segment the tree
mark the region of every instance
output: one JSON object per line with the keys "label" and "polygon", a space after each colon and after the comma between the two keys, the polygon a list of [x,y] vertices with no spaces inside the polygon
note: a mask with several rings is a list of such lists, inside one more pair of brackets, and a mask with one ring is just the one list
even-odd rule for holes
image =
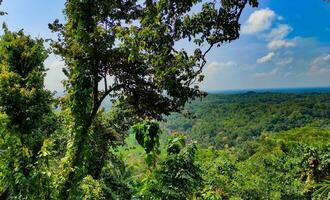
{"label": "tree", "polygon": [[10,32],[4,24],[4,34],[0,39],[0,115],[2,112],[1,123],[1,129],[0,149],[4,149],[3,154],[0,159],[2,164],[0,173],[1,177],[1,186],[8,192],[3,192],[12,198],[19,196],[26,198],[46,198],[47,193],[45,193],[48,180],[47,175],[41,173],[41,168],[44,167],[40,157],[43,147],[45,150],[45,142],[51,132],[53,126],[50,120],[52,113],[51,108],[52,94],[44,88],[45,69],[43,63],[48,54],[43,45],[43,39],[33,39],[29,36],[24,34],[22,30],[18,32]]}
{"label": "tree", "polygon": [[[142,119],[148,117],[159,119],[173,111],[180,111],[186,102],[191,99],[205,95],[196,84],[204,79],[201,73],[206,63],[205,57],[212,47],[237,39],[239,35],[239,19],[243,9],[248,4],[255,6],[259,3],[255,0],[225,0],[220,3],[215,1],[204,3],[199,0],[180,1],[174,0],[148,0],[141,2],[136,0],[130,1],[123,0],[115,1],[89,0],[67,0],[64,12],[68,21],[64,24],[60,24],[58,20],[49,25],[52,31],[59,33],[59,39],[52,44],[54,52],[63,58],[67,66],[64,71],[68,78],[65,84],[68,93],[65,107],[73,118],[72,131],[73,135],[72,144],[67,154],[66,165],[70,166],[64,174],[65,179],[62,190],[62,196],[66,198],[73,186],[88,174],[84,168],[87,152],[88,134],[102,102],[109,95],[119,100],[127,102],[133,113]],[[191,54],[186,50],[176,50],[177,44],[183,40],[188,40],[203,48],[196,47]],[[193,15],[190,10],[199,3],[202,3],[202,9]],[[210,46],[205,49],[203,45]]]}
{"label": "tree", "polygon": [[[0,16],[6,15],[8,13],[1,11],[0,12]],[[0,0],[0,6],[2,4],[3,0]]]}
{"label": "tree", "polygon": [[177,135],[169,140],[169,144],[167,150],[167,158],[161,162],[158,168],[153,171],[151,176],[146,180],[141,192],[141,197],[144,199],[165,199],[174,200],[193,199],[196,195],[201,190],[203,181],[202,176],[202,172],[199,166],[195,163],[196,151],[197,149],[196,144],[192,143],[186,146],[186,138],[181,135]]}

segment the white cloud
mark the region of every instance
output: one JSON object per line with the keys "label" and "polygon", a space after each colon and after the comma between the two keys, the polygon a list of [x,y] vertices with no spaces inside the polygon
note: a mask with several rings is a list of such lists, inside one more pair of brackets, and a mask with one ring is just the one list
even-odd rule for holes
{"label": "white cloud", "polygon": [[274,68],[274,69],[268,72],[264,72],[256,73],[254,76],[254,78],[265,78],[274,76],[278,74],[279,68]]}
{"label": "white cloud", "polygon": [[209,64],[208,64],[203,72],[205,76],[205,77],[204,81],[200,84],[201,89],[209,91],[211,90],[228,89],[238,87],[241,77],[239,77],[240,67],[236,62],[230,61],[226,62],[214,61]]}
{"label": "white cloud", "polygon": [[279,39],[277,40],[273,40],[268,43],[267,47],[271,50],[275,50],[279,49],[284,48],[294,47],[296,45],[295,42],[286,40]]}
{"label": "white cloud", "polygon": [[253,34],[267,30],[271,27],[272,23],[276,18],[276,15],[274,11],[268,8],[267,9],[263,9],[259,10],[256,11],[251,14],[246,22],[242,27],[242,33],[245,34]]}
{"label": "white cloud", "polygon": [[206,67],[205,72],[206,73],[211,73],[223,71],[227,70],[229,68],[236,66],[236,63],[232,61],[227,61],[229,62],[212,62]]}
{"label": "white cloud", "polygon": [[324,61],[330,61],[330,54],[329,54],[325,56],[323,58]]}
{"label": "white cloud", "polygon": [[318,57],[314,59],[310,65],[310,72],[314,72],[325,73],[330,72],[330,54],[326,54],[328,55],[323,55]]}
{"label": "white cloud", "polygon": [[273,52],[269,52],[268,54],[256,60],[258,61],[255,61],[259,64],[261,64],[271,61],[272,59],[275,55],[275,53]]}
{"label": "white cloud", "polygon": [[283,66],[286,65],[291,64],[294,60],[295,59],[291,57],[289,58],[285,58],[280,60],[275,64]]}
{"label": "white cloud", "polygon": [[330,67],[326,67],[328,68],[322,68],[320,69],[320,73],[329,73],[330,71]]}
{"label": "white cloud", "polygon": [[[271,9],[267,8],[268,9],[263,9],[255,11],[251,14],[246,22],[242,27],[242,34],[253,34],[262,32],[266,32],[268,30],[273,26],[273,22],[277,20],[281,20],[284,18],[279,16]],[[288,48],[296,46],[296,44],[294,40],[285,39],[293,29],[290,25],[286,24],[279,24],[278,26],[272,29],[265,34],[260,37],[264,39],[268,42],[267,47],[271,51],[278,50],[284,48]],[[261,59],[259,62],[263,63],[263,60]]]}
{"label": "white cloud", "polygon": [[289,33],[293,31],[293,28],[286,24],[281,24],[276,27],[277,28],[272,29],[270,33],[266,35],[266,38],[269,40],[277,40],[284,39]]}
{"label": "white cloud", "polygon": [[293,28],[290,26],[286,24],[279,24],[277,27],[272,29],[269,33],[264,35],[265,40],[268,41],[267,47],[271,50],[278,50],[278,49],[294,47],[296,45],[294,41],[292,40],[285,39],[288,35],[289,33],[293,31]]}

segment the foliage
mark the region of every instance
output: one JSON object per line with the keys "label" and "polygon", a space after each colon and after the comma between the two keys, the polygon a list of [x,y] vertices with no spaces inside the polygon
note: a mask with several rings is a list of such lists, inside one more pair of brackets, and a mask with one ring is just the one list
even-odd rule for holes
{"label": "foliage", "polygon": [[289,130],[298,127],[304,126],[309,123],[316,121],[321,120],[323,124],[327,124],[330,117],[330,109],[329,94],[299,94],[253,93],[247,93],[243,94],[228,95],[218,94],[211,94],[202,101],[195,101],[187,105],[186,110],[194,117],[188,118],[179,114],[174,114],[167,118],[167,122],[164,127],[170,131],[179,131],[189,133],[189,136],[196,140],[202,145],[207,146],[211,145],[217,148],[222,148],[226,145],[232,146],[244,144],[245,141],[253,140],[258,137],[264,132],[277,132]]}
{"label": "foliage", "polygon": [[[232,41],[239,37],[239,19],[243,10],[247,4],[258,6],[257,0],[220,1],[222,3],[210,2],[202,3],[202,9],[192,15],[190,9],[202,1],[190,0],[183,3],[178,1],[156,1],[148,0],[140,2],[135,0],[131,1],[77,0],[67,0],[65,6],[66,23],[62,25],[57,19],[49,26],[51,30],[58,33],[60,39],[52,42],[53,52],[61,56],[65,62],[66,66],[63,70],[68,79],[65,83],[67,94],[63,102],[63,107],[71,117],[71,133],[70,144],[62,163],[63,170],[60,196],[67,198],[81,180],[90,174],[86,164],[90,158],[89,152],[91,135],[92,128],[103,100],[109,95],[121,102],[125,102],[128,106],[132,115],[142,119],[146,117],[162,120],[163,114],[168,114],[173,111],[180,111],[188,100],[205,95],[194,83],[202,81],[201,72],[206,63],[205,56],[213,46]],[[188,39],[198,46],[210,45],[204,52],[197,46],[191,55],[185,50],[176,50],[176,45],[179,41]],[[111,77],[112,81],[107,80]]]}
{"label": "foliage", "polygon": [[144,149],[147,155],[146,160],[147,164],[149,167],[153,167],[156,165],[157,157],[160,153],[159,146],[159,136],[161,133],[158,122],[152,121],[145,121],[144,123],[140,123],[135,125],[132,127],[132,131],[135,136],[137,141]]}
{"label": "foliage", "polygon": [[[202,71],[206,63],[206,56],[212,48],[239,38],[239,18],[246,5],[257,6],[257,0],[224,0],[219,2],[195,0],[179,1],[174,0],[116,1],[88,0],[67,0],[64,11],[66,21],[63,25],[57,20],[48,26],[58,34],[60,39],[51,43],[51,50],[62,57],[66,65],[63,71],[68,78],[64,83],[67,93],[58,99],[59,110],[52,109],[54,102],[51,93],[44,88],[45,69],[43,63],[49,52],[44,48],[42,39],[34,39],[20,31],[11,33],[5,25],[0,42],[0,199],[205,199],[209,200],[232,199],[324,199],[329,197],[330,158],[329,149],[330,128],[329,124],[330,114],[329,94],[302,94],[250,93],[235,95],[210,95],[202,102],[193,99],[206,96],[196,85],[203,80]],[[113,105],[107,113],[101,108],[103,101],[109,97]],[[177,49],[178,44],[184,40],[193,44],[191,49]],[[169,115],[173,112],[183,111],[184,107],[192,118],[185,118],[178,114]],[[161,127],[171,134],[162,134]],[[201,145],[197,145],[192,139],[197,139]],[[158,123],[165,118],[167,123]],[[165,139],[169,143],[164,146]]]}
{"label": "foliage", "polygon": [[329,199],[330,197],[330,181],[328,180],[323,181],[325,182],[320,183],[315,186],[318,189],[313,193],[313,197],[316,199]]}
{"label": "foliage", "polygon": [[56,124],[53,120],[53,116],[51,110],[52,94],[43,88],[44,83],[45,71],[43,63],[47,56],[47,52],[44,47],[42,39],[33,39],[29,36],[24,34],[22,30],[18,32],[10,32],[4,24],[4,35],[1,36],[0,41],[0,113],[3,113],[1,119],[1,133],[0,148],[2,152],[0,160],[1,165],[0,178],[0,186],[4,193],[4,197],[14,198],[19,197],[22,199],[49,198],[49,184],[50,178],[47,172],[48,166],[47,164],[48,156],[47,150],[51,144],[48,139]]}
{"label": "foliage", "polygon": [[[185,148],[185,143],[182,137],[170,139],[168,149],[168,154],[166,158],[159,164],[158,168],[153,171],[151,177],[147,178],[141,191],[141,197],[144,199],[191,199],[198,194],[202,186],[202,182],[201,171],[199,167],[195,162],[195,157],[197,148],[194,143],[188,144]],[[177,146],[174,148],[172,147]]]}
{"label": "foliage", "polygon": [[86,176],[79,184],[77,193],[72,193],[70,199],[84,200],[101,199],[102,199],[103,194],[102,193],[102,188],[100,183],[96,180],[94,180],[92,176]]}
{"label": "foliage", "polygon": [[5,25],[4,28],[5,34],[1,37],[0,52],[1,77],[0,82],[1,91],[0,98],[0,103],[3,112],[5,112],[10,118],[10,122],[9,126],[25,134],[30,134],[30,132],[43,124],[41,119],[50,111],[51,95],[49,91],[44,90],[43,86],[44,82],[45,70],[43,62],[47,57],[47,53],[43,45],[43,40],[41,39],[34,40],[29,36],[24,35],[23,31],[15,32],[10,32]]}
{"label": "foliage", "polygon": [[[326,116],[320,118],[315,114],[308,124],[301,124],[300,127],[278,132],[269,131],[263,133],[259,136],[231,147],[227,145],[220,149],[210,145],[206,148],[199,146],[195,156],[195,165],[199,167],[203,182],[196,193],[188,198],[203,199],[306,199],[317,198],[319,186],[329,177],[329,147],[330,129]],[[150,175],[141,161],[143,157],[143,150],[137,147],[127,149],[123,157],[128,166],[128,170],[132,172],[130,183],[132,188],[138,192],[144,198],[157,199],[161,194],[164,199],[166,195],[179,194],[172,190],[168,191],[166,181],[160,182],[161,178],[167,177],[172,181],[177,180],[169,174],[163,177],[155,175],[161,169],[160,165],[166,162],[171,156],[171,151],[177,153],[186,147],[183,144],[190,140],[190,133],[184,133],[187,140],[182,136],[172,132],[173,138],[161,138],[161,143],[168,139],[168,147],[161,146],[161,152],[168,152],[167,154],[159,157],[158,165]],[[317,100],[321,102],[320,107],[327,103],[325,99],[328,94],[255,94],[255,98],[270,98],[270,102],[276,102],[278,98],[285,99],[291,96],[290,105],[297,109],[302,109],[295,104],[302,104],[298,99],[303,99],[303,105],[307,105]],[[203,108],[203,103],[193,105],[195,110]],[[251,106],[250,104],[242,104],[241,110]],[[165,123],[161,125],[167,127],[174,122],[170,120],[168,125]],[[162,168],[169,172],[171,168]],[[229,120],[238,121],[237,117]],[[270,103],[269,107],[274,106],[275,103]],[[284,107],[281,111],[291,108]],[[177,163],[178,168],[184,167]],[[315,113],[322,113],[321,109]],[[254,123],[261,123],[257,119]],[[170,198],[179,198],[177,195]],[[266,117],[271,119],[274,115]],[[135,145],[130,140],[130,145]],[[202,139],[205,135],[199,135]],[[160,191],[169,192],[166,194]],[[228,94],[228,98],[233,96]]]}
{"label": "foliage", "polygon": [[292,138],[292,140],[282,139],[276,134],[266,134],[256,141],[251,142],[250,148],[254,148],[254,153],[245,156],[243,161],[240,159],[241,155],[251,151],[247,149],[234,148],[222,150],[200,150],[198,158],[204,172],[204,179],[207,180],[205,188],[209,188],[221,198],[258,199],[311,199],[311,195],[314,191],[313,188],[315,184],[328,177],[329,173],[329,139],[323,140],[329,133],[329,129],[319,132],[313,135],[313,140],[307,143],[294,139],[309,136],[318,130],[312,126],[308,126],[303,128],[288,131],[280,134]]}

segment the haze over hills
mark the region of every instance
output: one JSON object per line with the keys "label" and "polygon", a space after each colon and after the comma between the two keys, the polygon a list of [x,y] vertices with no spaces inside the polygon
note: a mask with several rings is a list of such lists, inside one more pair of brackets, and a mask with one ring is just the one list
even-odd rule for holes
{"label": "haze over hills", "polygon": [[213,94],[217,94],[221,93],[226,94],[239,94],[249,92],[254,92],[261,93],[265,92],[280,93],[329,93],[330,91],[330,87],[324,86],[326,87],[305,87],[289,88],[291,87],[285,88],[260,88],[256,89],[250,88],[252,89],[244,89],[226,90],[222,90],[208,91],[208,93]]}

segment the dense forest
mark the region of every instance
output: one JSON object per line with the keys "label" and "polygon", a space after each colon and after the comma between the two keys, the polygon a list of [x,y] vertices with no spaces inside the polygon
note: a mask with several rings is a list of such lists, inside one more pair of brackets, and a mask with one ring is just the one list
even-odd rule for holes
{"label": "dense forest", "polygon": [[167,118],[166,129],[175,130],[186,133],[201,144],[207,146],[211,145],[217,148],[222,148],[226,145],[233,146],[239,145],[243,142],[259,137],[262,133],[286,131],[295,128],[301,127],[316,121],[320,121],[325,124],[329,123],[330,111],[330,97],[329,93],[317,94],[293,94],[271,93],[257,93],[253,91],[238,95],[210,95],[202,101],[196,101],[186,106],[185,113],[191,113],[192,115],[187,117],[181,114],[174,114]]}
{"label": "dense forest", "polygon": [[[189,145],[196,145],[197,148],[194,155],[194,167],[198,167],[199,176],[193,175],[200,178],[195,195],[207,199],[327,199],[328,193],[330,169],[330,158],[329,93],[292,94],[284,93],[261,93],[250,92],[242,94],[229,95],[223,94],[212,94],[202,100],[194,101],[186,106],[186,115],[180,114],[174,114],[168,117],[166,122],[161,124],[164,134],[161,139],[163,145],[159,161],[160,165],[159,170],[154,179],[155,184],[165,184],[167,180],[163,180],[164,176],[169,176],[175,170],[188,173],[177,178],[183,180],[190,175],[192,168],[167,168],[173,157],[168,153],[173,144],[173,137],[184,138],[190,144],[182,149],[190,149]],[[133,175],[133,183],[148,179],[147,166],[145,162],[143,149],[138,147],[130,148],[136,144],[134,137],[129,137],[126,141],[127,148],[120,149],[119,154],[127,165],[128,173]],[[157,185],[165,196],[170,195],[175,189],[168,191],[164,189],[164,185]]]}
{"label": "dense forest", "polygon": [[[225,0],[219,1],[179,0],[118,0],[114,1],[96,0],[65,0],[64,21],[56,19],[48,25],[50,31],[56,35],[56,39],[33,38],[23,30],[13,31],[4,23],[0,37],[0,199],[10,200],[59,199],[67,200],[112,199],[151,199],[177,200],[192,199],[209,200],[232,199],[330,199],[329,105],[329,94],[286,94],[249,92],[235,95],[208,95],[198,87],[204,78],[203,71],[207,62],[207,55],[213,49],[238,39],[240,35],[240,18],[244,9],[258,7],[258,0]],[[63,82],[65,92],[59,96],[45,88],[46,71],[45,60],[51,55],[60,57],[65,64],[62,70],[66,78]],[[182,40],[195,47],[177,48]],[[0,17],[11,14],[1,10]],[[112,105],[104,110],[103,105]]]}

